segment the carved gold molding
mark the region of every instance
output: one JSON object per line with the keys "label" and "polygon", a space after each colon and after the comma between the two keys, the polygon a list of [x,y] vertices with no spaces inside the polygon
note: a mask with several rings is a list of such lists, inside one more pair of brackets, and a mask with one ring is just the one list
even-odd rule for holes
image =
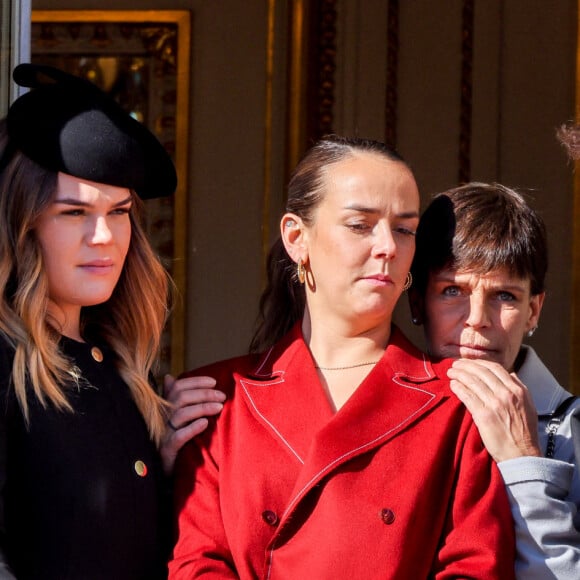
{"label": "carved gold molding", "polygon": [[288,170],[292,170],[307,147],[325,134],[333,132],[334,128],[336,49],[337,0],[319,0],[308,2],[304,0],[293,0],[289,15],[290,21],[288,111]]}
{"label": "carved gold molding", "polygon": [[385,143],[391,148],[396,149],[397,145],[397,119],[398,97],[398,71],[399,49],[399,0],[388,0],[387,29],[387,62],[386,85],[385,122]]}
{"label": "carved gold molding", "polygon": [[[574,165],[574,191],[573,214],[573,237],[572,260],[572,285],[571,308],[571,327],[570,372],[569,385],[572,392],[580,395],[580,273],[580,160],[575,160]],[[575,122],[580,125],[580,33],[577,40],[576,69],[576,89]],[[578,6],[578,24],[580,28],[580,0]]]}
{"label": "carved gold molding", "polygon": [[459,183],[465,183],[471,180],[471,141],[472,119],[472,81],[474,29],[474,0],[463,0],[462,9],[461,54],[460,112],[459,159],[459,170],[458,177]]}

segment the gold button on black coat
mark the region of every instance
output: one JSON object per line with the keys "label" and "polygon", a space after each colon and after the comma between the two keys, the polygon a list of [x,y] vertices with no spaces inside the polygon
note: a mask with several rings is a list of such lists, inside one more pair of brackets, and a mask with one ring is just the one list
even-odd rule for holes
{"label": "gold button on black coat", "polygon": [[135,472],[141,477],[146,477],[148,471],[147,468],[146,464],[142,461],[141,460],[137,460],[134,465]]}
{"label": "gold button on black coat", "polygon": [[60,343],[62,351],[83,373],[78,387],[67,390],[74,412],[64,412],[30,399],[30,428],[26,424],[14,395],[7,382],[12,367],[13,349],[0,339],[0,415],[4,421],[5,431],[0,428],[0,449],[6,452],[6,478],[2,498],[4,505],[4,533],[0,543],[8,556],[8,563],[17,578],[40,580],[69,578],[84,579],[162,580],[166,578],[165,563],[169,553],[170,523],[168,515],[170,510],[160,458],[127,386],[118,374],[115,365],[115,354],[104,346],[98,345],[103,361],[98,363],[92,345],[63,338]]}

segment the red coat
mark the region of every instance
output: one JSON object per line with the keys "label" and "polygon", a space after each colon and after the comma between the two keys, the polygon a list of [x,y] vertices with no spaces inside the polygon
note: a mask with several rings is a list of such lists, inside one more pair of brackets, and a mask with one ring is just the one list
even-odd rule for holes
{"label": "red coat", "polygon": [[449,363],[432,363],[395,329],[384,356],[342,408],[334,413],[317,377],[310,354],[298,326],[266,355],[236,358],[189,373],[214,376],[229,398],[220,416],[196,444],[191,442],[179,456],[176,477],[179,534],[170,568],[170,579],[198,578],[347,579],[495,578],[504,580],[514,577],[514,536],[510,510],[501,477],[482,444],[469,414],[449,389],[445,373]]}

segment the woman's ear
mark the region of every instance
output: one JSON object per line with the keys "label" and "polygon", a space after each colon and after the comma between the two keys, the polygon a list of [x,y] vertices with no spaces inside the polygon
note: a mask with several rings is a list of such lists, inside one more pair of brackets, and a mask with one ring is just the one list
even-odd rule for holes
{"label": "woman's ear", "polygon": [[527,325],[526,331],[535,331],[539,324],[539,320],[545,297],[545,292],[530,296],[530,314]]}
{"label": "woman's ear", "polygon": [[424,304],[423,299],[419,292],[415,287],[411,287],[407,292],[408,298],[411,314],[411,320],[414,325],[419,325],[423,324],[424,320]]}
{"label": "woman's ear", "polygon": [[305,237],[305,228],[302,219],[294,213],[286,213],[282,218],[280,223],[281,239],[288,254],[294,262],[302,261],[302,263],[306,263],[308,256]]}

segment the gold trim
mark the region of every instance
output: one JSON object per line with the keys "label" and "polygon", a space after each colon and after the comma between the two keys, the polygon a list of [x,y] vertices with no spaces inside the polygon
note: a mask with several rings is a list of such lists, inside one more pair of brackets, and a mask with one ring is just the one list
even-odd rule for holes
{"label": "gold trim", "polygon": [[186,259],[187,204],[189,144],[189,109],[190,71],[190,43],[191,33],[190,12],[186,10],[33,10],[31,16],[32,23],[55,22],[121,22],[163,24],[175,24],[178,29],[177,52],[177,97],[176,138],[178,145],[175,152],[175,164],[178,177],[178,186],[174,196],[173,277],[178,291],[178,295],[171,318],[171,371],[176,374],[184,370],[185,342]]}
{"label": "gold trim", "polygon": [[460,92],[460,122],[458,156],[458,180],[460,184],[470,182],[471,172],[472,111],[473,107],[472,99],[473,89],[473,62],[474,40],[474,0],[463,0],[462,4],[461,45],[461,69]]}
{"label": "gold trim", "polygon": [[[275,22],[276,0],[268,0],[266,56],[266,81],[264,133],[264,182],[262,206],[262,263],[266,264],[270,243],[270,211],[271,207],[272,151],[273,113],[273,86],[275,43]],[[266,268],[262,268],[262,284],[266,283]]]}
{"label": "gold trim", "polygon": [[[572,260],[572,287],[571,310],[571,342],[569,387],[572,392],[580,395],[580,358],[578,354],[580,350],[580,161],[576,160],[574,164],[574,191],[573,214],[573,237]],[[575,122],[580,124],[580,35],[577,40],[576,71],[576,89]],[[580,23],[580,0],[578,14]]]}
{"label": "gold trim", "polygon": [[289,74],[288,125],[288,139],[287,168],[288,172],[294,168],[302,155],[305,138],[305,108],[306,88],[305,69],[306,57],[305,52],[306,36],[304,28],[305,24],[305,5],[304,0],[294,0],[292,4],[291,19],[290,57]]}
{"label": "gold trim", "polygon": [[316,73],[308,79],[307,100],[309,110],[307,116],[307,140],[313,139],[317,140],[328,134],[334,133],[334,115],[336,83],[335,78],[337,47],[337,30],[336,23],[338,10],[336,6],[338,0],[327,0],[321,2],[316,14],[308,16],[311,21],[314,16],[316,21],[309,25],[308,54],[315,55]]}
{"label": "gold trim", "polygon": [[388,0],[387,17],[387,57],[386,80],[385,109],[385,143],[391,148],[396,149],[397,145],[397,124],[398,102],[398,74],[399,52],[399,0]]}
{"label": "gold trim", "polygon": [[[573,216],[572,280],[571,320],[572,322],[571,337],[570,366],[570,374],[569,383],[570,391],[580,395],[580,359],[577,354],[580,353],[580,161],[574,161],[574,193]],[[576,118],[576,122],[580,122],[580,116],[577,111]]]}
{"label": "gold trim", "polygon": [[185,351],[185,324],[186,312],[185,308],[186,292],[186,235],[188,203],[187,205],[189,145],[189,102],[190,80],[190,46],[191,30],[190,13],[186,11],[175,11],[176,21],[178,32],[177,107],[178,114],[176,118],[176,138],[180,146],[176,150],[175,162],[180,182],[174,200],[174,261],[173,276],[181,297],[177,302],[172,317],[172,370],[174,374],[182,372],[185,367],[184,355]]}

